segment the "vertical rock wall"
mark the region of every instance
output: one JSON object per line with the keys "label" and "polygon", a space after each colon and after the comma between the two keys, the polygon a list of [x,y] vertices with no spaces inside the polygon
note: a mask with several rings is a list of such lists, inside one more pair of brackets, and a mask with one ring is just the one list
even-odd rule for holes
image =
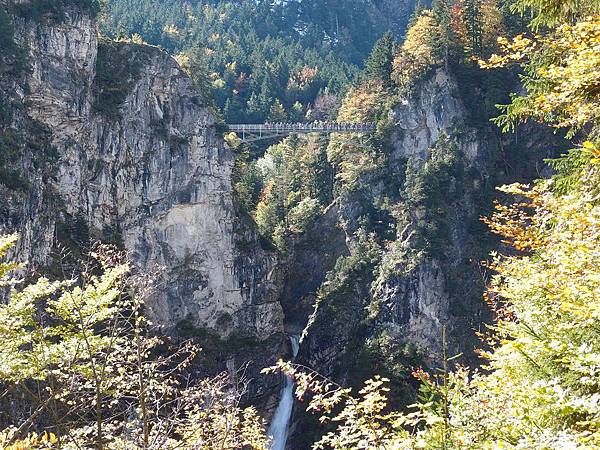
{"label": "vertical rock wall", "polygon": [[[16,42],[27,50],[31,69],[18,98],[25,114],[14,119],[13,126],[19,128],[27,119],[47,128],[50,144],[56,153],[51,180],[40,187],[39,170],[23,163],[23,171],[32,181],[29,191],[0,218],[3,229],[16,228],[22,235],[18,253],[36,265],[51,264],[51,251],[63,229],[76,222],[92,237],[103,238],[109,236],[122,244],[139,270],[157,271],[159,287],[148,305],[152,317],[164,327],[171,328],[184,319],[225,336],[235,331],[263,340],[282,331],[282,311],[279,301],[278,267],[275,255],[261,249],[252,227],[241,222],[234,207],[231,177],[234,155],[221,138],[214,113],[171,57],[157,48],[127,43],[99,42],[95,19],[77,8],[68,8],[62,18],[43,17],[35,19],[13,16]],[[31,201],[50,193],[54,201]]]}

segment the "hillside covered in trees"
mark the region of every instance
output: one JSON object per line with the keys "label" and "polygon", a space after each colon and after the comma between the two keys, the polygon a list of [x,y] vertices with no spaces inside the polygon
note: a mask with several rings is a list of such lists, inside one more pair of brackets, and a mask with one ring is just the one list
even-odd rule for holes
{"label": "hillside covered in trees", "polygon": [[[595,0],[437,0],[427,3],[379,0],[199,1],[108,0],[0,0],[0,341],[0,448],[7,449],[398,449],[600,449],[600,4]],[[263,147],[245,144],[222,123],[312,121],[375,122],[374,133],[292,135]]]}
{"label": "hillside covered in trees", "polygon": [[402,36],[416,3],[412,0],[391,1],[271,1],[211,2],[175,0],[160,2],[149,0],[110,0],[103,14],[102,30],[111,37],[138,35],[151,44],[159,45],[172,53],[181,55],[181,60],[193,67],[194,76],[211,91],[227,122],[302,121],[306,115],[313,120],[329,118],[338,97],[356,77],[373,44],[385,31],[392,30],[398,38]]}

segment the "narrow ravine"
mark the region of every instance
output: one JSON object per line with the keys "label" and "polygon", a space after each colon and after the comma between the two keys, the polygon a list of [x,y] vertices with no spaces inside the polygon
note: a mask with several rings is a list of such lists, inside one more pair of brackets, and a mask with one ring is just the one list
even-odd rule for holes
{"label": "narrow ravine", "polygon": [[[294,382],[292,378],[285,376],[284,385],[281,392],[281,397],[278,405],[273,417],[268,431],[268,435],[272,440],[270,450],[284,450],[285,448],[288,435],[288,431],[294,400],[293,394],[294,386]],[[289,337],[292,348],[292,355],[293,359],[297,356],[299,349],[299,336],[293,335]]]}

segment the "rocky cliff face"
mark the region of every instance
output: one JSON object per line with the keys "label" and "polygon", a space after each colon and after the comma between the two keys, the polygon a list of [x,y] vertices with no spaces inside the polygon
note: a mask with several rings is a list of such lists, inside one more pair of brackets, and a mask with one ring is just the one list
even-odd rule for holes
{"label": "rocky cliff face", "polygon": [[[502,135],[485,119],[485,92],[470,92],[479,100],[471,110],[472,99],[466,99],[456,74],[439,68],[426,79],[420,82],[412,94],[401,100],[389,112],[389,139],[385,167],[375,174],[368,174],[357,190],[342,195],[325,217],[308,234],[307,242],[315,241],[314,236],[331,236],[336,245],[327,246],[322,259],[315,255],[320,250],[313,248],[313,258],[318,259],[331,270],[337,257],[345,259],[346,269],[335,269],[343,275],[342,291],[318,304],[305,331],[306,338],[300,353],[308,364],[332,374],[343,365],[344,354],[383,334],[391,340],[408,343],[421,349],[425,362],[434,363],[441,353],[443,325],[447,328],[449,352],[468,352],[475,343],[474,332],[487,317],[487,309],[482,301],[486,272],[480,263],[497,243],[478,219],[490,211],[495,186],[506,182],[534,179],[542,157],[551,155],[559,140],[539,127],[520,130],[527,138],[515,135]],[[363,258],[366,248],[355,234],[365,220],[370,221],[367,230],[376,230],[377,223],[389,221],[397,226],[393,236],[386,236],[387,243],[370,262]],[[385,195],[392,215],[384,218],[374,217],[373,208]],[[509,151],[522,153],[522,159],[509,168],[503,165]],[[292,322],[300,320],[293,310],[287,307]],[[540,156],[534,148],[543,148],[546,153]],[[354,261],[343,255],[354,254]],[[336,238],[336,231],[346,239]]]}
{"label": "rocky cliff face", "polygon": [[[328,299],[317,306],[311,318],[300,353],[307,363],[331,375],[348,377],[342,355],[363,351],[365,342],[385,334],[391,339],[421,348],[427,360],[433,361],[441,346],[442,325],[462,336],[469,334],[481,319],[484,309],[481,297],[483,285],[478,269],[479,256],[485,255],[484,245],[474,246],[472,241],[481,237],[473,227],[481,212],[476,203],[476,195],[483,184],[489,183],[486,173],[494,163],[491,159],[499,145],[497,138],[487,129],[476,129],[467,124],[468,113],[463,103],[455,78],[442,69],[420,85],[414,94],[400,102],[389,114],[391,134],[389,152],[384,177],[362,184],[367,187],[338,199],[337,218],[332,221],[346,237],[344,248],[338,246],[337,257],[350,253],[357,244],[356,232],[360,219],[384,192],[386,184],[400,186],[395,206],[398,231],[393,242],[383,249],[375,262],[347,274],[347,285],[339,300]],[[415,184],[426,182],[417,177],[443,157],[435,146],[452,147],[452,157],[457,166],[452,168],[453,173],[434,173],[442,181],[441,192],[431,193],[445,197],[434,202],[427,198],[416,201],[410,197]],[[432,246],[433,237],[427,235],[427,227],[436,221],[443,222],[436,231],[437,242]],[[459,278],[466,280],[463,292],[455,291],[451,284]],[[460,348],[457,337],[452,343],[454,349]],[[463,304],[464,308],[455,308],[453,304]]]}
{"label": "rocky cliff face", "polygon": [[[444,158],[439,151],[452,149],[450,166],[433,172],[433,176],[439,179],[442,192],[431,192],[425,201],[413,201],[410,190],[416,187],[410,183],[411,172],[406,174],[402,207],[406,209],[402,231],[393,249],[383,257],[393,268],[389,275],[381,276],[374,293],[380,306],[376,322],[394,337],[420,345],[435,355],[441,355],[443,325],[454,336],[447,342],[452,352],[470,350],[468,344],[484,316],[486,309],[482,300],[484,282],[479,264],[492,244],[477,223],[486,206],[480,202],[482,192],[491,188],[489,171],[493,169],[501,144],[491,127],[475,128],[468,124],[469,113],[462,100],[457,81],[454,76],[441,69],[421,85],[417,94],[403,101],[389,113],[393,124],[391,166],[403,166],[414,173],[420,174],[433,167]],[[427,226],[436,223],[435,239],[427,235],[430,245],[424,250],[419,238],[428,233]],[[398,254],[409,255],[410,264],[403,258],[397,259]],[[432,196],[439,196],[441,201],[435,201]],[[425,178],[424,183],[435,182]]]}
{"label": "rocky cliff face", "polygon": [[[17,13],[12,16],[15,43],[26,50],[30,71],[14,81],[13,115],[6,129],[18,130],[31,123],[41,129],[54,157],[42,164],[29,143],[21,144],[15,164],[28,184],[20,190],[1,188],[4,206],[0,219],[1,231],[13,229],[22,233],[18,253],[37,266],[51,264],[52,252],[58,242],[90,237],[120,241],[139,270],[157,272],[159,288],[147,305],[154,320],[169,329],[183,320],[226,336],[235,331],[262,341],[282,331],[282,311],[279,301],[279,273],[275,254],[261,249],[255,232],[237,218],[232,196],[231,173],[234,155],[220,137],[214,112],[194,89],[192,83],[170,56],[154,47],[127,43],[99,42],[96,23],[89,13],[71,6],[60,18],[46,15],[33,19]],[[2,2],[3,7],[11,12],[12,3]]]}
{"label": "rocky cliff face", "polygon": [[[404,210],[399,221],[401,229],[394,244],[383,253],[382,265],[372,292],[378,307],[374,321],[376,328],[385,330],[392,338],[407,341],[427,349],[429,363],[437,363],[442,353],[442,327],[447,329],[447,351],[451,354],[464,353],[463,361],[478,364],[472,349],[481,345],[475,334],[491,317],[482,297],[489,274],[482,262],[500,244],[480,221],[481,216],[490,214],[496,186],[517,181],[530,181],[540,176],[540,170],[547,170],[542,158],[554,156],[561,147],[560,138],[542,127],[525,126],[513,134],[502,134],[489,121],[490,111],[486,111],[485,102],[490,103],[490,94],[484,90],[494,89],[494,81],[485,79],[471,85],[471,93],[464,89],[470,84],[461,79],[461,74],[439,69],[420,85],[417,92],[392,109],[389,116],[392,126],[390,166],[406,168],[400,206]],[[508,81],[504,93],[519,89],[516,81],[510,82],[512,75],[504,74]],[[511,168],[505,165],[507,157],[513,162]],[[492,98],[494,106],[499,101]],[[519,154],[516,158],[508,152]]]}
{"label": "rocky cliff face", "polygon": [[[342,383],[357,384],[376,373],[383,373],[395,381],[392,392],[404,401],[411,397],[410,368],[421,365],[437,366],[440,362],[445,328],[447,352],[451,355],[463,352],[462,362],[478,363],[472,349],[481,345],[474,334],[490,316],[482,297],[488,273],[481,263],[498,244],[478,218],[490,212],[495,186],[508,182],[530,180],[539,176],[540,161],[554,153],[559,140],[546,130],[528,127],[513,135],[501,135],[488,121],[484,104],[487,93],[474,87],[467,95],[461,89],[459,74],[439,69],[417,85],[413,93],[397,103],[389,112],[389,136],[385,167],[375,173],[366,175],[355,191],[341,195],[300,244],[299,260],[305,260],[306,246],[313,242],[312,260],[320,262],[320,268],[330,270],[305,329],[299,361]],[[306,430],[314,430],[318,425],[298,410],[294,418],[293,448],[310,448]],[[301,307],[292,308],[284,301],[287,324],[302,323]],[[322,247],[314,236],[330,236],[335,245]],[[378,234],[384,245],[375,245],[361,229]],[[381,198],[386,196],[388,215],[383,217],[374,205],[382,204]],[[298,284],[303,275],[287,278],[286,292]],[[395,223],[395,232],[377,230],[381,223]],[[505,164],[507,157],[513,161],[512,167]],[[299,293],[314,299],[315,295]]]}

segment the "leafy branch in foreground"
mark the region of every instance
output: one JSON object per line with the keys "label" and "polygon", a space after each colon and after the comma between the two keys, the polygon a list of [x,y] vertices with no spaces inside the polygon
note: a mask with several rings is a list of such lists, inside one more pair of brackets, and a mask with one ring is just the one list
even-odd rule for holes
{"label": "leafy branch in foreground", "polygon": [[[13,424],[0,433],[0,444],[3,448],[128,449],[209,449],[266,448],[262,422],[252,408],[242,409],[239,404],[244,384],[232,384],[228,374],[196,382],[188,376],[190,365],[200,349],[188,341],[179,346],[153,334],[151,324],[143,315],[144,300],[152,290],[152,277],[132,274],[124,255],[110,247],[99,244],[80,268],[80,273],[69,280],[51,281],[43,277],[21,288],[14,282],[7,303],[0,307],[0,401],[7,402],[24,397],[30,408],[16,411],[1,420]],[[0,237],[0,257],[4,256],[17,237]],[[0,275],[6,279],[8,270],[15,268],[13,263],[0,263]]]}
{"label": "leafy branch in foreground", "polygon": [[387,402],[386,395],[388,388],[384,386],[389,380],[378,376],[366,382],[364,388],[359,391],[359,397],[353,397],[351,389],[345,388],[309,369],[303,366],[280,360],[275,367],[264,369],[262,373],[270,373],[281,372],[287,376],[293,377],[296,383],[295,395],[302,402],[305,396],[311,396],[307,410],[321,415],[319,421],[324,424],[330,422],[337,425],[337,429],[323,436],[320,441],[314,444],[313,449],[323,449],[327,448],[342,449],[352,448],[363,449],[373,449],[398,448],[393,445],[397,440],[396,432],[402,432],[404,426],[409,420],[401,414],[396,412],[386,413]]}
{"label": "leafy branch in foreground", "polygon": [[571,137],[586,125],[591,125],[596,128],[600,125],[598,121],[598,110],[600,103],[600,16],[595,16],[573,24],[564,24],[546,35],[538,35],[531,37],[519,35],[511,40],[500,38],[499,42],[503,50],[502,55],[494,55],[487,61],[480,61],[480,65],[485,68],[502,67],[514,63],[522,64],[525,70],[522,79],[527,95],[513,95],[512,104],[501,106],[503,113],[494,121],[506,131],[513,130],[517,124],[531,118],[558,128],[567,128]]}

